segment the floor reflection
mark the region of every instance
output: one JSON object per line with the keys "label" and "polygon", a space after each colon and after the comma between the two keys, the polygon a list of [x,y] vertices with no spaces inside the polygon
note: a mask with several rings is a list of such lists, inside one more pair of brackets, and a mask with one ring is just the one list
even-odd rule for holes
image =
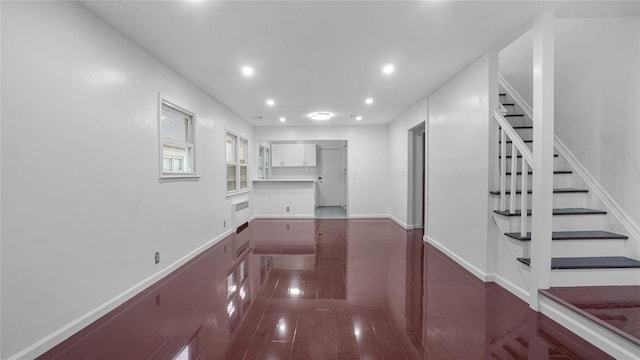
{"label": "floor reflection", "polygon": [[434,248],[424,244],[422,230],[407,231],[388,220],[307,219],[293,220],[260,219],[222,241],[159,283],[150,288],[42,356],[47,359],[384,359],[606,359],[605,355],[545,317],[530,310],[528,306],[495,284],[481,282]]}

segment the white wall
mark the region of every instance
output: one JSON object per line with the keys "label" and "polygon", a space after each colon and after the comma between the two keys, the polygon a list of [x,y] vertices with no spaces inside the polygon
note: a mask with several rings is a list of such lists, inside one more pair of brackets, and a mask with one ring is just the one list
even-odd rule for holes
{"label": "white wall", "polygon": [[387,189],[389,189],[388,174],[389,145],[388,126],[384,125],[362,126],[297,126],[285,127],[275,126],[254,128],[254,135],[256,139],[268,141],[325,140],[348,140],[348,167],[349,171],[348,188],[348,211],[350,216],[389,216],[389,195]]}
{"label": "white wall", "polygon": [[428,115],[428,99],[424,98],[406,111],[391,123],[389,127],[390,149],[391,149],[389,165],[390,168],[389,175],[390,208],[391,214],[398,222],[404,225],[409,224],[408,215],[408,197],[409,153],[409,130],[423,122],[426,122]]}
{"label": "white wall", "polygon": [[[489,151],[491,103],[489,93],[497,93],[497,83],[489,77],[493,65],[497,73],[497,56],[486,55],[477,61],[450,81],[429,97],[427,132],[427,223],[425,228],[427,239],[463,264],[477,276],[483,277],[487,270],[488,238],[488,225],[490,221],[489,186]],[[495,89],[491,85],[496,84]]]}
{"label": "white wall", "polygon": [[[121,302],[171,268],[171,264],[225,234],[223,222],[229,218],[230,199],[225,198],[224,132],[226,127],[252,140],[252,128],[218,103],[92,15],[75,2],[2,2],[2,225],[2,352],[1,357],[6,358],[31,347],[25,357],[33,357]],[[197,113],[197,151],[199,180],[160,183],[158,177],[158,92],[185,108]],[[160,251],[161,263],[154,266],[154,251]]]}
{"label": "white wall", "polygon": [[[555,128],[556,134],[629,216],[636,221],[636,226],[640,221],[640,188],[637,183],[640,178],[640,108],[638,100],[640,96],[640,19],[636,17],[620,18],[574,19],[556,19],[555,118]],[[528,33],[500,52],[500,72],[515,89],[531,104],[531,37]]]}

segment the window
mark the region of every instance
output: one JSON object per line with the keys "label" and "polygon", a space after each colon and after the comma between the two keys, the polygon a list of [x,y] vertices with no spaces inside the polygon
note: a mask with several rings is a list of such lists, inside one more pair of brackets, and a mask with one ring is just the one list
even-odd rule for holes
{"label": "window", "polygon": [[248,155],[247,151],[248,147],[248,142],[246,139],[238,137],[237,135],[227,132],[225,149],[226,155],[226,189],[227,193],[239,191],[248,190]]}
{"label": "window", "polygon": [[159,136],[161,159],[161,177],[195,177],[195,133],[194,124],[195,114],[185,110],[162,99],[159,120]]}
{"label": "window", "polygon": [[226,171],[227,185],[226,192],[232,192],[237,190],[237,183],[236,179],[237,171],[236,150],[237,136],[227,133],[226,138]]}

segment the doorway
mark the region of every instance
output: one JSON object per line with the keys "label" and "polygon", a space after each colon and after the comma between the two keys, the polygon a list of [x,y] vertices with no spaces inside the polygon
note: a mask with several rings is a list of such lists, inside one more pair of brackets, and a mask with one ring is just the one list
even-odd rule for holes
{"label": "doorway", "polygon": [[409,130],[408,135],[408,181],[407,222],[407,228],[423,228],[425,223],[425,162],[426,137],[425,124],[424,122]]}
{"label": "doorway", "polygon": [[317,179],[317,202],[316,217],[347,217],[347,181],[346,152],[347,150],[346,141],[318,142]]}

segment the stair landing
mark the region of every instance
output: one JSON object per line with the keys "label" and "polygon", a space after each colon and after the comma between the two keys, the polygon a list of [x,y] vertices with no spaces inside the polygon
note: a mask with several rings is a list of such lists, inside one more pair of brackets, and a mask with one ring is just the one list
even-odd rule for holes
{"label": "stair landing", "polygon": [[584,287],[558,287],[539,291],[544,295],[561,304],[633,343],[640,346],[640,286],[588,286]]}

